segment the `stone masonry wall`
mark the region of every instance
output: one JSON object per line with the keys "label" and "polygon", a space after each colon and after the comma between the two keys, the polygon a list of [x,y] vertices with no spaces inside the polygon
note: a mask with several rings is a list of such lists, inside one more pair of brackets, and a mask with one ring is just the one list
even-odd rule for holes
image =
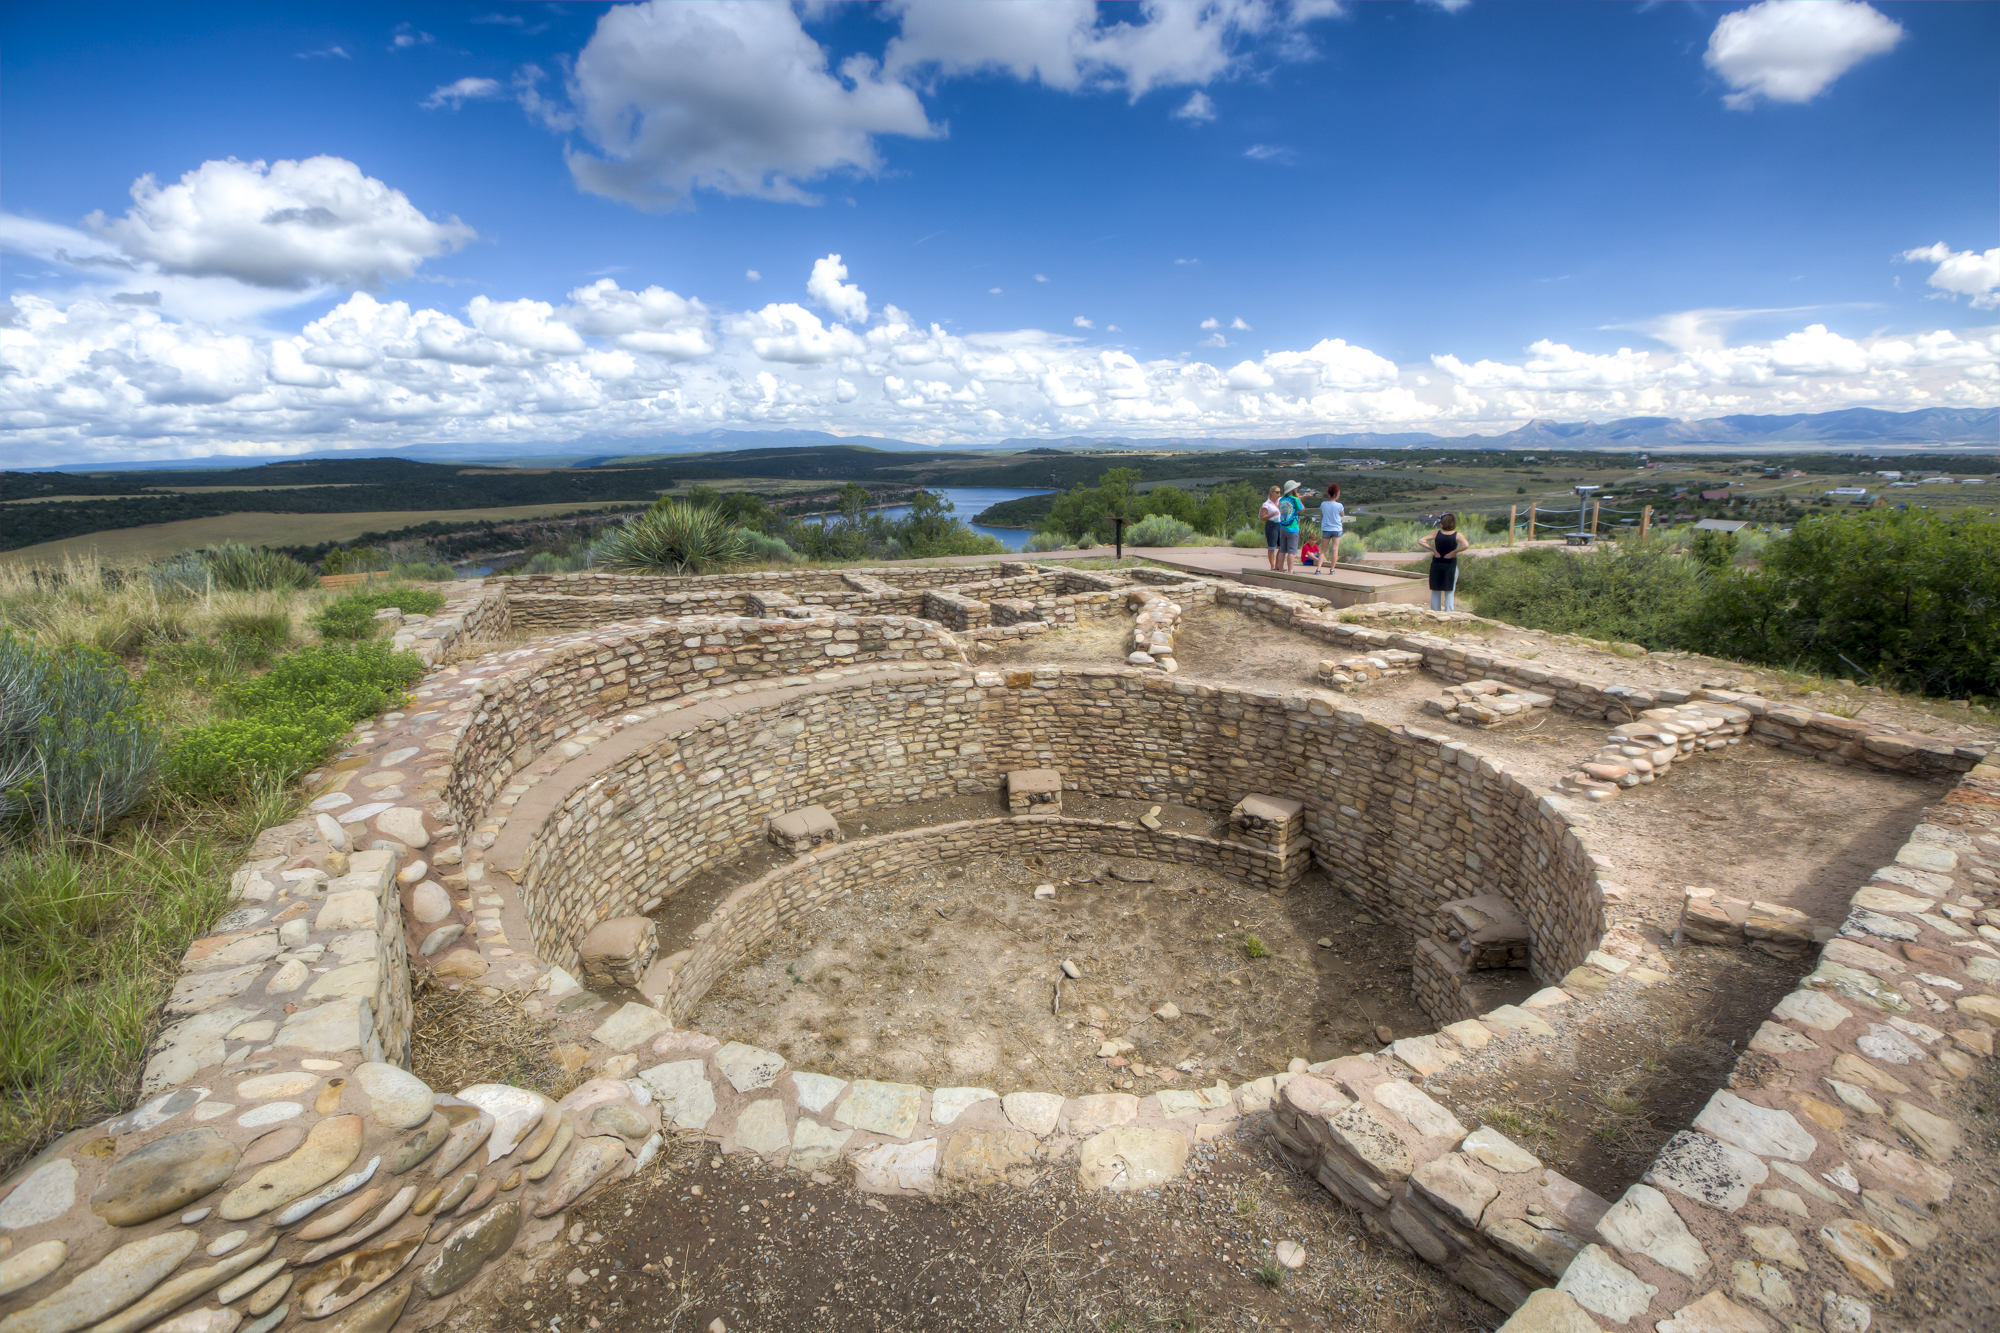
{"label": "stone masonry wall", "polygon": [[1833,763],[1853,763],[1889,771],[1923,775],[1964,773],[1991,751],[1987,745],[1956,746],[1893,726],[1872,724],[1778,704],[1732,691],[1663,689],[1655,691],[1620,684],[1598,685],[1522,660],[1476,648],[1463,647],[1438,635],[1384,631],[1345,623],[1316,600],[1266,589],[1224,587],[1217,592],[1218,603],[1260,616],[1299,633],[1350,649],[1397,648],[1421,654],[1426,668],[1454,682],[1492,678],[1552,696],[1556,707],[1571,713],[1621,724],[1648,710],[1700,698],[1741,708],[1752,714],[1751,739]]}
{"label": "stone masonry wall", "polygon": [[932,623],[891,617],[837,618],[808,621],[755,621],[736,618],[698,618],[592,634],[531,666],[499,673],[480,683],[483,702],[454,754],[449,800],[468,825],[476,824],[508,779],[565,736],[610,713],[706,690],[729,689],[805,675],[825,666],[877,661],[946,661],[959,655],[956,645]]}

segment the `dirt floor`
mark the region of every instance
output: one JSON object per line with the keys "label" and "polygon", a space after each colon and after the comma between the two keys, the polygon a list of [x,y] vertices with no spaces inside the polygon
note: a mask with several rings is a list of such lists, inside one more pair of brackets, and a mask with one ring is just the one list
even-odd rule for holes
{"label": "dirt floor", "polygon": [[[941,1333],[962,1330],[1220,1333],[1224,1330],[1338,1330],[1356,1333],[1470,1333],[1497,1328],[1504,1317],[1419,1262],[1371,1240],[1313,1181],[1290,1170],[1272,1146],[1258,1118],[1239,1136],[1195,1148],[1185,1177],[1157,1193],[1132,1198],[1080,1189],[1069,1170],[1050,1170],[1031,1188],[967,1192],[926,1199],[875,1199],[825,1175],[810,1177],[717,1156],[699,1140],[676,1139],[643,1177],[607,1190],[566,1217],[567,1231],[454,1310],[444,1326],[458,1333],[613,1330],[695,1333],[717,1327],[732,1333],[812,1329]],[[1297,1272],[1274,1266],[1273,1247],[1283,1239],[1303,1244],[1308,1258]]]}
{"label": "dirt floor", "polygon": [[[800,1066],[853,1077],[1068,1094],[1238,1082],[1282,1071],[1293,1057],[1316,1061],[1379,1047],[1385,1039],[1433,1030],[1406,985],[1412,941],[1313,875],[1279,898],[1204,870],[1171,864],[1062,855],[991,860],[882,881],[795,925],[713,987],[688,1020],[693,1029],[776,1050]],[[1053,899],[1033,896],[1039,883],[1056,887]],[[1206,821],[1201,812],[1183,811],[1181,823]],[[1179,1010],[1177,1018],[1154,1014],[1167,1003]],[[1131,1046],[1101,1056],[1107,1042]]]}
{"label": "dirt floor", "polygon": [[1587,1012],[1565,1006],[1541,1012],[1558,1033],[1530,1051],[1473,1055],[1424,1083],[1427,1091],[1468,1123],[1492,1123],[1570,1178],[1613,1200],[1635,1181],[1671,1135],[1687,1126],[1725,1080],[1738,1054],[1774,1005],[1795,986],[1803,960],[1779,960],[1751,950],[1661,943],[1661,954],[1671,971],[1671,980],[1645,989],[1621,989],[1594,1002]]}
{"label": "dirt floor", "polygon": [[1964,1146],[1950,1167],[1954,1177],[1952,1196],[1931,1215],[1941,1232],[1931,1247],[1915,1251],[1898,1266],[1896,1291],[1876,1303],[1876,1327],[1884,1333],[1987,1333],[2000,1328],[2000,1275],[1993,1260],[2000,1251],[2000,1065],[1984,1060],[1971,1078],[1959,1086],[1939,1110],[1956,1121],[1964,1132]]}

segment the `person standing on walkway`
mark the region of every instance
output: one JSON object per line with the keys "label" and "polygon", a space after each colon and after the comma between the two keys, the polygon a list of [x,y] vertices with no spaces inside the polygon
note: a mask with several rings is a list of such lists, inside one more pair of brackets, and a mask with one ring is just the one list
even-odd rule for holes
{"label": "person standing on walkway", "polygon": [[1260,509],[1260,515],[1264,524],[1268,566],[1274,572],[1279,570],[1283,543],[1282,539],[1283,529],[1280,521],[1282,510],[1280,503],[1280,488],[1274,484],[1269,489],[1266,499]]}
{"label": "person standing on walkway", "polygon": [[1295,481],[1288,481],[1284,485],[1280,500],[1280,513],[1279,520],[1282,531],[1282,562],[1280,567],[1282,572],[1291,572],[1300,548],[1300,521],[1304,506],[1299,494],[1299,484]]}
{"label": "person standing on walkway", "polygon": [[1429,575],[1431,610],[1449,612],[1455,610],[1455,589],[1458,573],[1458,553],[1471,545],[1456,529],[1455,513],[1446,513],[1440,516],[1438,530],[1420,540],[1420,545],[1432,553]]}
{"label": "person standing on walkway", "polygon": [[1340,500],[1340,484],[1335,481],[1328,481],[1320,508],[1320,519],[1322,554],[1319,572],[1325,573],[1339,561],[1339,549],[1344,531],[1344,507]]}

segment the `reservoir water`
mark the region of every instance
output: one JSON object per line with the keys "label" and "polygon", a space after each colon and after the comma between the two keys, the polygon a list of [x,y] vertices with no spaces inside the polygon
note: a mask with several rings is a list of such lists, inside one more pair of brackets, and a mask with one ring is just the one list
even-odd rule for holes
{"label": "reservoir water", "polygon": [[[1050,493],[1048,488],[1031,489],[988,487],[942,487],[934,489],[954,506],[954,516],[967,522],[974,531],[994,537],[1012,552],[1022,549],[1033,530],[1029,528],[993,527],[972,522],[975,516],[991,506],[1007,501]],[[896,505],[877,510],[891,519],[900,519],[908,513],[908,505]]]}

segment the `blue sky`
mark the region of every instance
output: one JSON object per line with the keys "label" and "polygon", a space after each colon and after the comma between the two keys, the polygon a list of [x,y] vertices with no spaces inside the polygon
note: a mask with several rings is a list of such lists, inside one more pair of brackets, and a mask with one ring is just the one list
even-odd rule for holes
{"label": "blue sky", "polygon": [[1110,3],[682,4],[139,7],[11,9],[0,23],[0,149],[5,155],[1,428],[20,462],[286,452],[445,440],[537,446],[765,426],[885,434],[933,442],[1072,434],[1291,435],[1320,430],[1497,430],[1531,419],[1987,405],[2000,401],[2000,61],[2000,4],[1760,4]]}

